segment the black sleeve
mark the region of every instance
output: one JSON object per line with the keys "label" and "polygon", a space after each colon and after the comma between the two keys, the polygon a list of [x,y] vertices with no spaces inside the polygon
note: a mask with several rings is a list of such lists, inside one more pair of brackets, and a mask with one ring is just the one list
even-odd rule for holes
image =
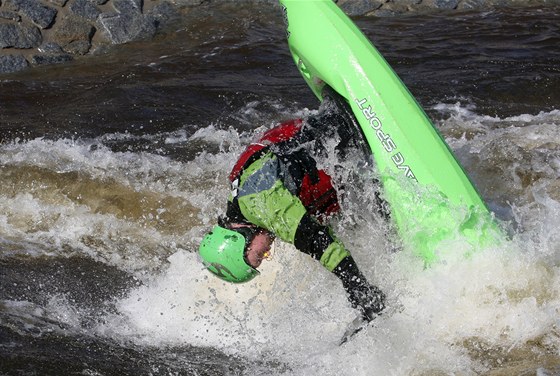
{"label": "black sleeve", "polygon": [[334,242],[334,241],[329,232],[329,227],[321,225],[310,215],[307,212],[302,218],[297,228],[294,240],[294,246],[302,252],[310,255],[315,259],[320,259],[324,252],[330,244]]}
{"label": "black sleeve", "polygon": [[348,256],[339,263],[339,265],[332,271],[342,282],[344,289],[346,290],[348,299],[352,306],[360,310],[362,314],[363,319],[369,322],[375,318],[385,307],[385,294],[379,288],[368,283],[365,277],[358,268],[352,256]]}
{"label": "black sleeve", "polygon": [[232,200],[227,202],[226,214],[226,218],[229,224],[230,223],[240,223],[247,222],[247,221],[243,215],[239,206],[237,198],[235,198]]}
{"label": "black sleeve", "polygon": [[[349,301],[353,307],[359,309],[365,321],[370,321],[378,315],[385,307],[385,294],[375,286],[370,285],[363,274],[359,270],[354,260],[351,256],[346,256],[332,272],[341,280]],[[329,233],[328,227],[321,225],[308,214],[305,214],[301,220],[295,235],[294,244],[298,250],[310,255],[316,259],[320,259],[326,249],[334,240]]]}

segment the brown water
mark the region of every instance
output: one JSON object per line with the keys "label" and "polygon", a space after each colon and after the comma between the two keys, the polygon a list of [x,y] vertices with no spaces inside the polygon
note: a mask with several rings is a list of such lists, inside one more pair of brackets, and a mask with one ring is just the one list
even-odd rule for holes
{"label": "brown water", "polygon": [[488,203],[512,234],[512,243],[502,249],[488,249],[468,260],[448,259],[428,271],[412,256],[392,251],[399,241],[373,212],[372,191],[355,192],[345,204],[346,216],[335,225],[370,278],[388,293],[390,308],[376,323],[343,347],[335,345],[354,312],[348,306],[337,280],[288,245],[278,245],[275,256],[255,283],[231,287],[208,277],[194,254],[201,235],[223,210],[227,194],[226,177],[232,162],[256,132],[287,118],[304,116],[317,109],[317,102],[293,65],[286,45],[280,11],[239,4],[217,6],[193,12],[170,33],[149,42],[126,45],[104,54],[60,66],[42,67],[0,79],[0,374],[165,375],[452,375],[560,375],[560,253],[558,227],[560,216],[560,53],[559,8],[503,10],[492,12],[356,20],[432,117]]}

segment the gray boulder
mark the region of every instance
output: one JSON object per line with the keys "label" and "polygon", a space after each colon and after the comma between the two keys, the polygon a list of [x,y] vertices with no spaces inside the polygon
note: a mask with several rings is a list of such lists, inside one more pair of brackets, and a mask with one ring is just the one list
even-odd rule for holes
{"label": "gray boulder", "polygon": [[12,73],[23,70],[27,68],[29,64],[25,58],[21,55],[0,55],[0,73]]}
{"label": "gray boulder", "polygon": [[423,0],[422,4],[434,9],[442,9],[440,10],[449,9],[453,9],[457,8],[459,1],[460,0]]}
{"label": "gray boulder", "polygon": [[62,7],[65,6],[68,1],[69,0],[48,0],[55,5]]}
{"label": "gray boulder", "polygon": [[459,3],[458,8],[459,9],[481,9],[485,7],[489,2],[486,0],[464,0]]}
{"label": "gray boulder", "polygon": [[42,35],[38,28],[32,26],[28,26],[20,24],[10,24],[0,23],[0,48],[8,48],[6,47],[25,49],[37,47],[42,43]]}
{"label": "gray boulder", "polygon": [[63,51],[60,45],[54,42],[47,42],[38,47],[38,51],[43,54],[59,54],[63,53]]}
{"label": "gray boulder", "polygon": [[343,11],[350,16],[364,15],[365,14],[373,11],[381,7],[385,1],[381,0],[339,0],[338,4]]}
{"label": "gray boulder", "polygon": [[149,14],[154,17],[159,26],[180,17],[180,14],[176,6],[172,5],[169,1],[164,1],[154,7]]}
{"label": "gray boulder", "polygon": [[31,63],[34,65],[48,65],[64,63],[68,62],[73,60],[73,57],[69,54],[36,54],[31,57]]}
{"label": "gray boulder", "polygon": [[95,21],[101,12],[94,3],[90,0],[76,0],[70,7],[70,9],[74,14],[84,18],[91,21]]}
{"label": "gray boulder", "polygon": [[5,5],[10,9],[19,12],[30,19],[33,23],[40,27],[44,29],[49,27],[53,22],[57,14],[57,10],[53,8],[42,5],[38,0],[6,0]]}
{"label": "gray boulder", "polygon": [[142,14],[142,0],[115,0],[113,5],[117,12],[115,13],[107,13],[101,14],[98,20],[99,28],[108,38],[114,44],[120,44],[133,41],[153,38],[157,30],[157,23],[156,18],[152,15],[146,15]]}
{"label": "gray boulder", "polygon": [[0,11],[0,18],[13,21],[20,22],[21,20],[21,16],[15,12],[11,11]]}
{"label": "gray boulder", "polygon": [[92,38],[95,33],[95,28],[90,24],[75,16],[69,16],[59,21],[55,30],[53,30],[52,36],[63,49],[67,52],[74,54],[82,55],[87,53],[91,47],[91,42]]}

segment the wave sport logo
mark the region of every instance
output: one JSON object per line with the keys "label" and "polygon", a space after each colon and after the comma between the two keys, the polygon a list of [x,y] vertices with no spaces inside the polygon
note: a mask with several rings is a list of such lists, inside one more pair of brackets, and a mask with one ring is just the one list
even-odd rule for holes
{"label": "wave sport logo", "polygon": [[355,98],[355,101],[362,113],[375,133],[383,148],[388,153],[394,153],[390,157],[397,169],[404,171],[406,177],[411,178],[417,181],[417,179],[412,170],[405,162],[405,159],[401,152],[397,151],[397,146],[396,144],[389,134],[384,132],[382,123],[373,110],[371,105],[368,104],[368,98],[364,98],[360,100]]}

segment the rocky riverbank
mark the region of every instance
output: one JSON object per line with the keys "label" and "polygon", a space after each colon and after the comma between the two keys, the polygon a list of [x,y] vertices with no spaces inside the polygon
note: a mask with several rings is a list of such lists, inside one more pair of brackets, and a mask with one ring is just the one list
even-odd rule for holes
{"label": "rocky riverbank", "polygon": [[[20,71],[38,65],[64,63],[84,55],[99,53],[106,46],[123,44],[128,42],[153,38],[159,32],[164,32],[168,24],[179,19],[182,15],[196,7],[210,7],[218,3],[230,1],[252,1],[257,6],[277,4],[277,0],[23,0],[0,0],[0,74],[7,74]],[[476,9],[487,9],[508,6],[537,6],[560,5],[560,0],[338,0],[339,5],[351,16],[396,16],[412,12],[431,12]]]}

